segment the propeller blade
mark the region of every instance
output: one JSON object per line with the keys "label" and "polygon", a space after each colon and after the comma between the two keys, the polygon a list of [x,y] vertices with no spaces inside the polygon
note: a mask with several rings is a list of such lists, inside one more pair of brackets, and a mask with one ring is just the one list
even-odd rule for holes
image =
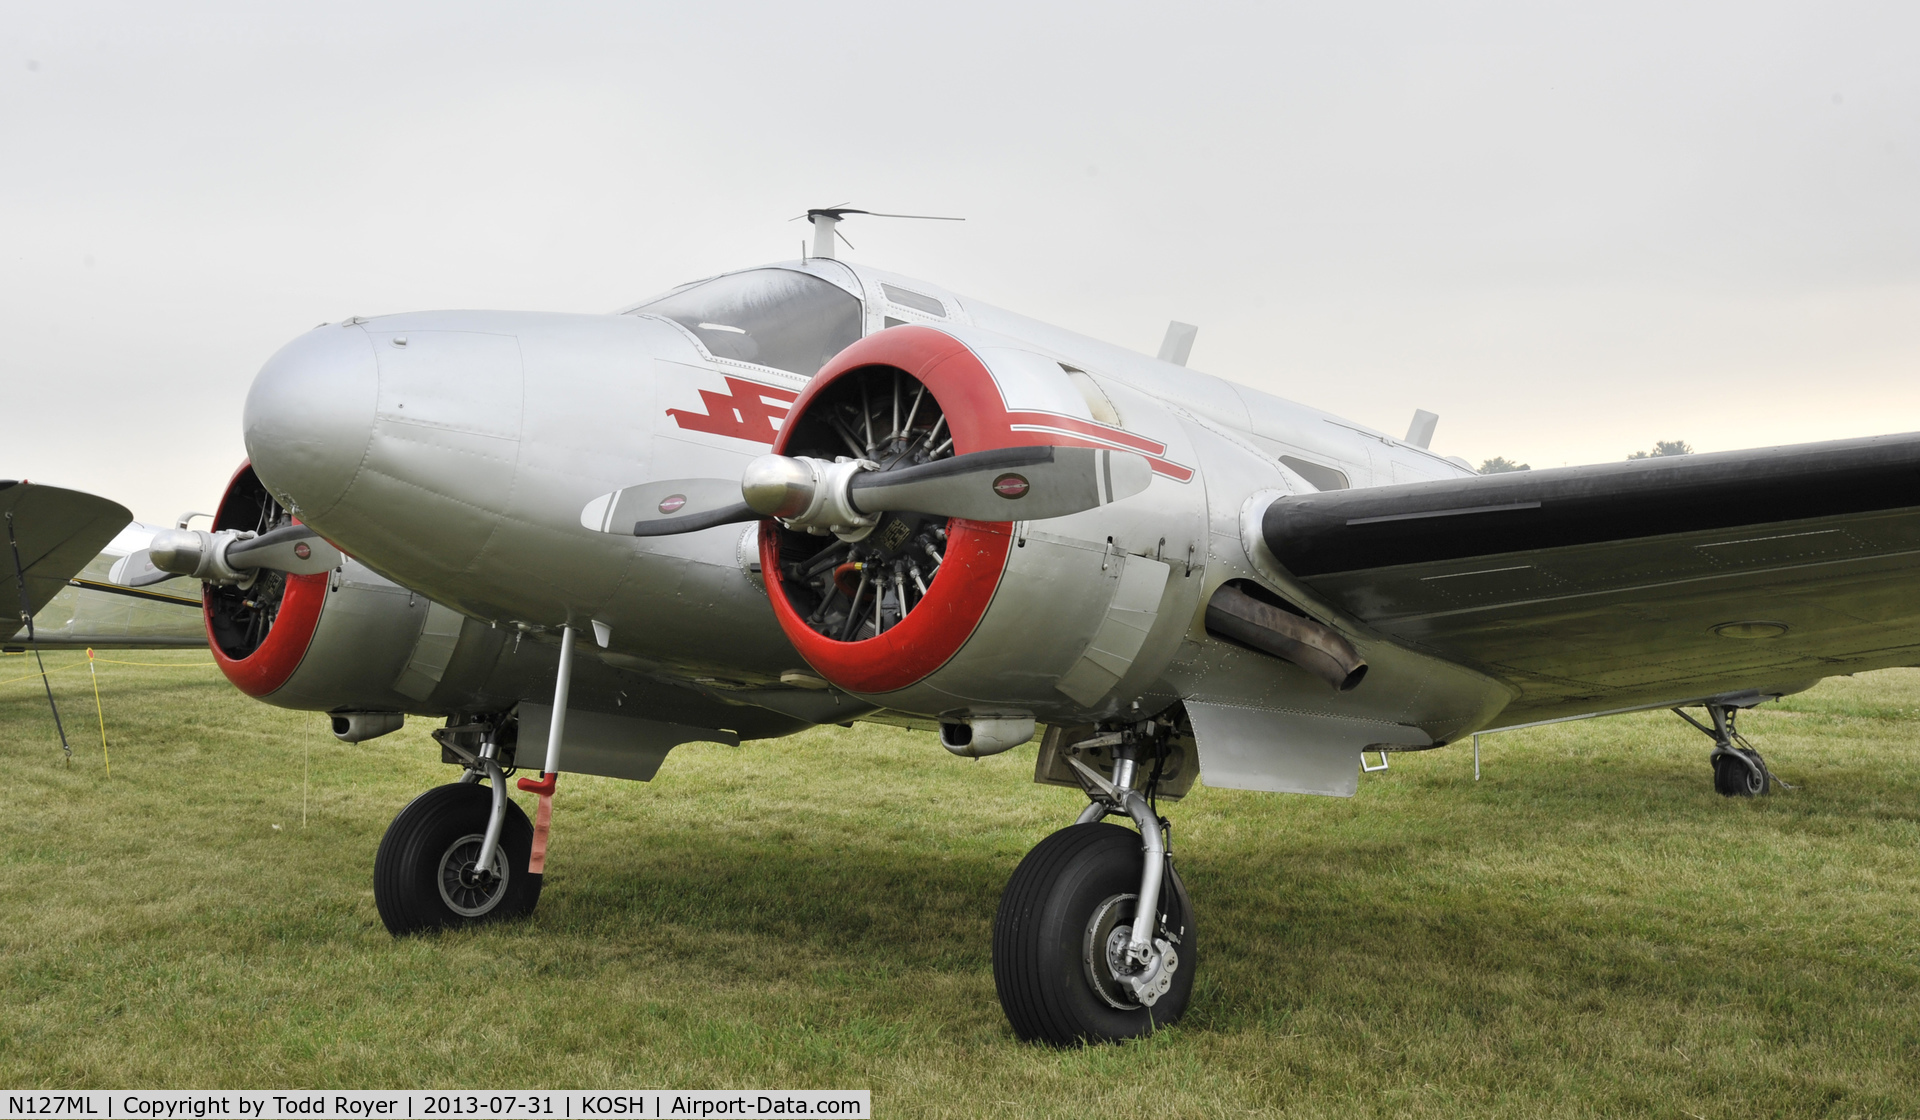
{"label": "propeller blade", "polygon": [[763,516],[742,502],[737,502],[727,507],[679,517],[660,518],[636,521],[632,535],[638,537],[657,537],[697,531],[720,526],[759,520]]}
{"label": "propeller blade", "polygon": [[861,513],[913,512],[986,521],[1032,520],[1064,516],[1088,510],[1141,493],[1151,483],[1152,471],[1146,459],[1128,452],[1078,447],[1037,446],[997,449],[966,454],[931,463],[889,471],[860,473],[851,480],[849,499]]}
{"label": "propeller blade", "polygon": [[910,512],[987,521],[1037,520],[1082,512],[1138,494],[1149,486],[1153,474],[1146,459],[1128,452],[1094,448],[1041,446],[995,449],[890,471],[870,471],[871,464],[768,455],[753,461],[740,481],[709,478],[657,481],[629,487],[596,498],[581,509],[581,526],[600,532],[648,537],[685,533],[772,516],[797,526],[859,524],[881,511]]}
{"label": "propeller blade", "polygon": [[743,503],[738,480],[703,478],[658,481],[629,487],[596,498],[581,509],[581,525],[600,532],[648,537],[686,533],[728,524],[757,520],[762,516]]}
{"label": "propeller blade", "polygon": [[224,559],[227,566],[236,571],[264,568],[299,575],[311,575],[328,571],[344,563],[344,555],[307,526],[296,524],[273,530],[259,536],[233,543],[227,548]]}
{"label": "propeller blade", "polygon": [[150,549],[140,549],[115,562],[108,572],[108,582],[119,586],[133,588],[149,586],[174,577],[174,573],[155,568]]}

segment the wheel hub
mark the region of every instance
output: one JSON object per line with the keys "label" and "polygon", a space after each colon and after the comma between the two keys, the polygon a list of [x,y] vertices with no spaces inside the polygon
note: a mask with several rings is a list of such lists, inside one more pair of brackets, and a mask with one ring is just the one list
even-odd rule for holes
{"label": "wheel hub", "polygon": [[479,917],[491,911],[505,895],[510,873],[504,850],[497,847],[489,867],[479,868],[477,861],[484,839],[481,834],[471,834],[455,841],[441,857],[437,878],[441,898],[450,909],[464,917]]}
{"label": "wheel hub", "polygon": [[1766,792],[1772,780],[1764,761],[1756,750],[1750,748],[1724,747],[1715,751],[1710,757],[1722,792],[1734,792],[1746,796],[1756,796]]}
{"label": "wheel hub", "polygon": [[1088,982],[1106,1003],[1119,1010],[1132,1010],[1155,1004],[1170,988],[1179,963],[1177,952],[1165,937],[1155,937],[1151,954],[1144,963],[1134,960],[1129,950],[1137,894],[1114,895],[1097,907],[1087,929],[1083,959]]}

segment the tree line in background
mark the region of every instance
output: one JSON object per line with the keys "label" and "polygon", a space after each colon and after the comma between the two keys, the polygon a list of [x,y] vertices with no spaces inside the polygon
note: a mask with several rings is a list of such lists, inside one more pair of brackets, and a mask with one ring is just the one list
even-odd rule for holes
{"label": "tree line in background", "polygon": [[[1627,456],[1628,460],[1692,454],[1694,449],[1684,440],[1661,440],[1650,450],[1636,451]],[[1515,462],[1502,456],[1486,459],[1477,470],[1481,474],[1496,474],[1531,470],[1529,464]]]}

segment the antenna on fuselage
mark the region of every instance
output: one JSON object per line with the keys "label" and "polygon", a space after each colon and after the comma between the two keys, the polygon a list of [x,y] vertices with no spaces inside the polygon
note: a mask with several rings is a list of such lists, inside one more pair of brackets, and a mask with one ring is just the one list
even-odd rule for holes
{"label": "antenna on fuselage", "polygon": [[836,238],[854,249],[851,242],[838,232],[837,227],[845,216],[855,214],[878,217],[920,220],[965,221],[964,218],[941,216],[883,213],[842,206],[811,209],[791,220],[807,219],[814,228],[813,246],[810,256],[834,259]]}
{"label": "antenna on fuselage", "polygon": [[1157,356],[1158,360],[1185,367],[1191,354],[1192,347],[1197,336],[1198,326],[1177,321],[1170,321]]}

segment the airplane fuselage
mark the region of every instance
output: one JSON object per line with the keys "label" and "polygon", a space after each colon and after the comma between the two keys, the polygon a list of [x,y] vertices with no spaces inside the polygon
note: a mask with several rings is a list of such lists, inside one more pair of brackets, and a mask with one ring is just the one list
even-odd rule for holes
{"label": "airplane fuselage", "polygon": [[[1273,689],[1260,671],[1201,657],[1194,641],[1207,592],[1228,578],[1257,576],[1242,546],[1241,516],[1250,496],[1470,476],[1466,466],[1317,410],[975,302],[921,282],[816,258],[729,275],[610,316],[470,311],[408,313],[322,326],[290,344],[263,369],[246,404],[246,443],[262,481],[300,519],[381,575],[475,619],[539,634],[596,623],[607,663],[713,690],[765,688],[804,668],[765,600],[754,525],[642,540],[582,530],[581,507],[597,495],[652,478],[737,477],[747,461],[766,452],[818,363],[851,339],[914,323],[962,332],[1012,362],[1047,366],[1030,400],[1007,400],[1012,428],[1043,429],[1148,456],[1156,475],[1147,493],[1094,512],[1016,525],[999,609],[972,639],[1033,651],[1033,680],[949,681],[931,694],[892,697],[924,713],[1011,705],[1052,719],[1097,715],[1124,698]],[[1126,658],[1101,662],[1114,681],[1078,664],[1113,595],[1121,557],[1177,575]],[[821,307],[798,337],[702,319],[698,294],[717,282],[741,315],[763,314],[753,284]],[[1488,689],[1473,687],[1475,700],[1401,715],[1440,736],[1486,715]],[[1364,705],[1319,691],[1301,693],[1318,710],[1358,712]],[[1062,693],[1056,681],[1077,670],[1092,683]]]}

